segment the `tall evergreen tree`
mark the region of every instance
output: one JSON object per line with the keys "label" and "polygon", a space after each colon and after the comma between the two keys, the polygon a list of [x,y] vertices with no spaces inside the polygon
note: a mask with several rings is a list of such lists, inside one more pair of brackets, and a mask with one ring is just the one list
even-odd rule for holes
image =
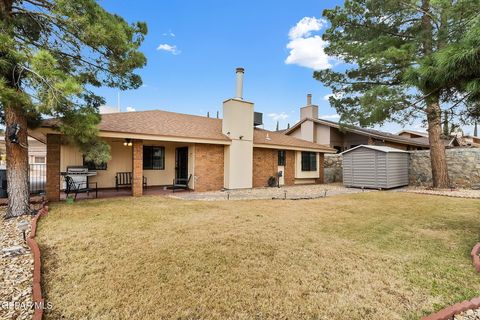
{"label": "tall evergreen tree", "polygon": [[444,145],[441,140],[442,129],[441,124],[442,108],[448,108],[452,115],[458,116],[466,112],[462,102],[480,97],[480,31],[480,0],[346,0],[343,6],[324,11],[323,15],[331,24],[322,37],[328,43],[324,51],[348,64],[345,71],[322,70],[314,73],[314,77],[330,87],[335,95],[329,100],[341,116],[341,123],[356,123],[365,126],[391,121],[405,124],[418,117],[427,121],[428,128],[433,181],[434,187],[446,188],[449,184]]}
{"label": "tall evergreen tree", "polygon": [[279,121],[277,121],[276,124],[276,131],[279,131]]}
{"label": "tall evergreen tree", "polygon": [[100,120],[98,108],[105,100],[91,92],[92,88],[101,86],[116,87],[122,90],[137,88],[142,84],[141,79],[133,70],[145,65],[146,60],[143,54],[138,50],[148,29],[144,23],[129,24],[117,15],[108,13],[94,0],[0,0],[0,110],[2,122],[6,125],[7,173],[9,199],[6,217],[17,216],[29,212],[27,128],[35,126],[43,115],[52,116],[61,119],[60,130],[82,150],[88,160],[101,162],[109,159],[109,146],[96,137],[97,131],[96,126]]}
{"label": "tall evergreen tree", "polygon": [[446,110],[444,110],[443,121],[443,134],[444,138],[448,138],[450,134],[449,122],[448,117],[448,111]]}

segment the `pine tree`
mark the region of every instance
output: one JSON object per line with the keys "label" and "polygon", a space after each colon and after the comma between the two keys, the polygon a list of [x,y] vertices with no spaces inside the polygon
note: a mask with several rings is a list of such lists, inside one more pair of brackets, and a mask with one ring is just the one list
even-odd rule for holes
{"label": "pine tree", "polygon": [[444,138],[448,138],[449,137],[451,132],[450,131],[449,127],[448,112],[446,109],[444,112],[443,129],[443,134]]}
{"label": "pine tree", "polygon": [[276,124],[276,131],[279,131],[279,121],[277,121]]}
{"label": "pine tree", "polygon": [[434,187],[445,188],[449,183],[445,151],[441,138],[442,130],[441,125],[442,105],[448,105],[454,117],[466,113],[462,101],[480,98],[480,61],[479,57],[480,37],[480,0],[458,1],[442,0],[438,1],[420,0],[346,0],[343,5],[330,10],[325,10],[323,14],[331,24],[322,37],[328,43],[324,51],[331,56],[337,57],[349,65],[345,71],[323,70],[314,73],[314,77],[332,89],[335,96],[329,100],[341,116],[340,122],[367,126],[392,121],[404,124],[415,118],[421,118],[427,121],[429,138],[433,183]]}
{"label": "pine tree", "polygon": [[[59,129],[84,153],[87,160],[102,162],[110,159],[109,146],[97,137],[97,125],[100,120],[98,109],[105,100],[91,91],[92,87],[109,86],[123,90],[139,87],[142,83],[141,78],[133,70],[146,65],[146,58],[138,50],[147,31],[146,25],[142,23],[129,24],[117,15],[108,13],[94,0],[0,0],[0,97],[0,107],[3,123],[6,127],[7,175],[9,199],[6,217],[22,215],[29,211],[27,128],[31,128],[38,124],[43,115],[59,118],[61,124]],[[9,136],[13,129],[18,129],[18,143],[14,143]]]}

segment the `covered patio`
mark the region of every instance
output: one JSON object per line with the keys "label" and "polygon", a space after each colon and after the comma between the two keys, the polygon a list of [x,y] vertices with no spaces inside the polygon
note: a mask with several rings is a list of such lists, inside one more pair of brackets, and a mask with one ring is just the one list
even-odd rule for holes
{"label": "covered patio", "polygon": [[[188,180],[189,176],[193,175],[193,167],[195,151],[195,145],[191,143],[127,138],[102,137],[104,141],[110,146],[111,158],[107,163],[97,164],[86,161],[80,150],[64,141],[60,135],[47,134],[47,196],[49,201],[66,199],[67,177],[72,177],[71,168],[83,167],[88,168],[86,181],[91,189],[97,189],[99,198],[123,196],[138,196],[152,194],[172,193],[171,186],[180,179],[188,181],[188,189],[194,189],[194,183],[193,179]],[[94,198],[96,192],[92,190],[88,196],[86,192],[78,193],[76,199]]]}
{"label": "covered patio", "polygon": [[[150,196],[167,196],[179,194],[189,193],[189,190],[175,190],[175,192],[170,188],[162,186],[152,186],[143,189],[143,195]],[[118,191],[114,188],[104,188],[98,190],[98,199],[112,198],[121,197],[125,197],[132,196],[132,188],[120,188]],[[78,193],[77,200],[95,199],[95,193],[91,192],[88,196],[86,193]],[[66,195],[63,190],[60,194],[60,200],[63,201],[66,199]]]}

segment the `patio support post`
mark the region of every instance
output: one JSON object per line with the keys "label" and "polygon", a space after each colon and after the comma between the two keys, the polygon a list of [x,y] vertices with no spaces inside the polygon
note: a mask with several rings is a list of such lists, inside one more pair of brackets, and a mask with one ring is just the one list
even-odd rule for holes
{"label": "patio support post", "polygon": [[132,180],[132,196],[137,197],[142,196],[143,192],[143,140],[133,140],[133,144],[132,157],[133,157],[132,166],[133,175]]}
{"label": "patio support post", "polygon": [[60,135],[56,134],[47,134],[47,147],[46,145],[47,152],[46,163],[47,161],[46,180],[46,195],[49,202],[58,201],[60,200],[60,157],[61,139]]}

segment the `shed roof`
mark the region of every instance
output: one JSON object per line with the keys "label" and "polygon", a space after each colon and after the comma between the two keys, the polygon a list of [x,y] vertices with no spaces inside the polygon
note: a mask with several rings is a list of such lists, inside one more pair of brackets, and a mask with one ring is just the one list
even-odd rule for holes
{"label": "shed roof", "polygon": [[408,153],[410,152],[406,151],[390,147],[385,146],[365,145],[360,145],[353,148],[347,150],[341,153],[342,154],[344,154],[355,150],[361,148],[366,148],[370,149],[387,153],[393,152],[398,153]]}

